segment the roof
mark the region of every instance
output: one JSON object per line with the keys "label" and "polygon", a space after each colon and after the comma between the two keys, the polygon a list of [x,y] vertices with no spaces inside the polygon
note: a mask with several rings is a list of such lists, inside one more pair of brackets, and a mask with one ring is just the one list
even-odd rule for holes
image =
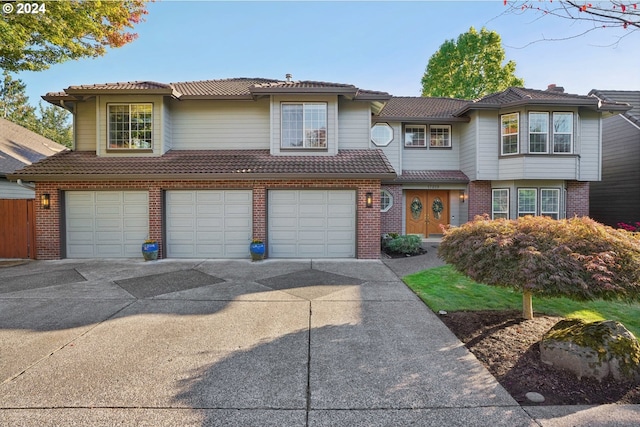
{"label": "roof", "polygon": [[161,156],[147,157],[125,157],[117,158],[96,156],[95,152],[63,152],[11,174],[12,179],[25,179],[36,181],[84,180],[88,179],[129,180],[133,179],[142,180],[179,179],[199,180],[222,179],[250,179],[320,177],[325,178],[370,178],[383,179],[396,177],[395,171],[381,150],[360,149],[356,150],[341,150],[334,156],[300,155],[270,155],[269,150],[172,150]]}
{"label": "roof", "polygon": [[630,105],[631,109],[621,114],[633,123],[640,127],[640,91],[601,90],[593,89],[589,94],[595,96],[604,101],[613,102],[626,103]]}
{"label": "roof", "polygon": [[66,147],[12,122],[0,117],[0,175],[7,175],[25,166],[36,162],[44,158],[66,150]]}
{"label": "roof", "polygon": [[471,180],[461,171],[457,170],[403,170],[401,175],[399,175],[393,182],[423,182],[427,181],[431,182],[454,183],[467,183]]}
{"label": "roof", "polygon": [[578,95],[565,93],[561,88],[548,90],[541,90],[515,87],[511,87],[503,91],[488,95],[479,99],[472,101],[454,114],[460,116],[471,110],[480,109],[497,109],[514,107],[518,107],[526,105],[543,105],[556,106],[560,105],[586,107],[601,111],[622,112],[628,110],[628,105],[624,103],[612,102],[604,102],[596,97],[589,95]]}
{"label": "roof", "polygon": [[454,121],[468,121],[467,118],[454,117],[454,113],[467,105],[469,101],[459,99],[447,98],[413,97],[392,97],[386,104],[382,110],[376,118],[379,121],[402,121],[406,122],[415,121],[422,121],[426,118]]}
{"label": "roof", "polygon": [[81,97],[106,93],[115,94],[133,94],[138,93],[164,95],[172,96],[177,99],[253,99],[258,96],[264,95],[286,93],[308,94],[312,93],[344,95],[356,99],[385,101],[392,96],[385,92],[360,89],[353,85],[348,84],[312,81],[285,81],[262,78],[233,78],[229,79],[210,80],[170,83],[163,83],[148,81],[121,82],[70,86],[62,92],[50,92],[42,98],[53,103],[64,99],[73,100]]}

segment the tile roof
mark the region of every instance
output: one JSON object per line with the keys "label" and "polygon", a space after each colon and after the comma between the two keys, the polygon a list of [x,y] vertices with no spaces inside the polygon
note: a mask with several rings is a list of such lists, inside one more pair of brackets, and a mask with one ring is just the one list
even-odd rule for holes
{"label": "tile roof", "polygon": [[447,98],[413,97],[392,97],[386,104],[377,117],[380,120],[402,120],[407,121],[413,119],[433,118],[438,119],[454,119],[454,113],[469,103],[469,101],[457,99]]}
{"label": "tile roof", "polygon": [[63,145],[59,144],[8,120],[0,118],[0,175],[7,175],[25,166],[62,151],[67,150]]}
{"label": "tile roof", "polygon": [[85,85],[77,85],[71,86],[65,91],[82,90],[139,90],[162,89],[169,89],[172,87],[167,84],[150,81],[135,81],[131,82],[123,82],[109,83]]}
{"label": "tile roof", "polygon": [[601,90],[593,89],[590,93],[604,101],[610,102],[625,103],[631,106],[631,109],[623,113],[624,116],[632,122],[639,126],[640,126],[640,91]]}
{"label": "tile roof", "polygon": [[471,180],[461,171],[457,170],[403,170],[401,175],[399,175],[393,182],[430,182],[463,183],[467,183]]}
{"label": "tile roof", "polygon": [[245,96],[249,97],[251,94],[249,87],[279,82],[277,80],[260,78],[234,78],[232,79],[211,80],[171,83],[176,90],[184,96],[190,97],[205,96]]}
{"label": "tile roof", "polygon": [[395,178],[395,171],[381,150],[359,149],[361,150],[340,150],[336,156],[318,155],[270,155],[269,150],[172,150],[161,156],[147,157],[132,156],[124,157],[101,157],[92,152],[64,152],[15,172],[11,177],[37,181],[58,180],[104,179],[115,180],[144,179],[246,179],[302,177],[328,178],[332,177],[377,178]]}

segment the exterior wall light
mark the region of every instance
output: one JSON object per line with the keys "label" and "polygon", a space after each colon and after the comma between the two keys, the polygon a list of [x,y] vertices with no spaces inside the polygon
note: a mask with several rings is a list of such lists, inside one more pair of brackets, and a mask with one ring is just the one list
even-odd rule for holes
{"label": "exterior wall light", "polygon": [[50,209],[50,194],[46,193],[45,193],[41,195],[41,206],[42,208],[47,210]]}
{"label": "exterior wall light", "polygon": [[372,208],[373,206],[373,193],[371,192],[367,192],[366,195],[366,208]]}
{"label": "exterior wall light", "polygon": [[459,193],[459,197],[460,203],[464,203],[467,198],[467,196],[464,191],[465,190],[460,190]]}

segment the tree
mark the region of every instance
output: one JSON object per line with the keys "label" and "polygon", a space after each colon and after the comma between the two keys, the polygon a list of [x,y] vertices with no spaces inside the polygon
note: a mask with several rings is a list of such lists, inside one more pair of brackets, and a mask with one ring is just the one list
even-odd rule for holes
{"label": "tree", "polygon": [[529,13],[533,11],[545,15],[559,17],[565,19],[580,21],[588,21],[594,25],[586,32],[601,28],[620,28],[634,30],[640,29],[640,4],[636,1],[599,1],[591,3],[583,1],[561,0],[554,2],[550,0],[544,2],[531,0],[511,2],[504,0],[504,4],[509,7],[509,11],[515,13]]}
{"label": "tree", "polygon": [[52,105],[43,106],[42,102],[39,103],[39,114],[40,118],[37,122],[36,129],[31,129],[43,136],[67,147],[71,149],[73,141],[73,136],[72,125],[70,119],[70,113],[66,110],[58,106]]}
{"label": "tree", "polygon": [[551,296],[565,296],[575,300],[616,299],[631,301],[640,300],[640,238],[630,232],[605,226],[585,217],[562,220],[556,220],[546,217],[527,216],[516,220],[490,220],[486,217],[478,217],[460,227],[447,230],[438,250],[439,255],[459,271],[479,282],[489,285],[510,287],[523,293],[523,318],[533,319],[532,295]]}
{"label": "tree", "polygon": [[[28,3],[3,3],[3,13],[0,22],[0,69],[14,72],[27,70],[38,71],[46,69],[53,64],[85,57],[96,57],[104,55],[107,47],[120,47],[134,40],[137,34],[126,31],[141,21],[147,12],[145,8],[147,0],[105,1],[89,1],[85,0],[73,1],[66,0],[51,2],[29,3],[29,13],[20,13],[18,8]],[[37,4],[36,9],[30,9]]]}
{"label": "tree", "polygon": [[449,97],[468,99],[475,99],[492,93],[501,91],[511,86],[523,86],[524,81],[514,75],[516,65],[514,61],[508,61],[504,66],[505,55],[500,36],[497,32],[482,28],[479,34],[472,26],[469,31],[460,35],[456,41],[452,39],[445,41],[434,55],[430,58],[422,79],[422,96]]}
{"label": "tree", "polygon": [[2,80],[0,83],[0,116],[54,141],[71,148],[73,138],[71,121],[69,112],[59,107],[52,105],[44,107],[41,102],[39,105],[39,114],[36,114],[36,109],[29,104],[29,99],[26,93],[26,85],[19,79],[14,80],[8,72],[4,70]]}
{"label": "tree", "polygon": [[35,125],[36,119],[35,108],[29,105],[29,100],[26,94],[26,85],[20,80],[14,80],[8,72],[4,70],[0,84],[0,116],[19,125],[32,129]]}

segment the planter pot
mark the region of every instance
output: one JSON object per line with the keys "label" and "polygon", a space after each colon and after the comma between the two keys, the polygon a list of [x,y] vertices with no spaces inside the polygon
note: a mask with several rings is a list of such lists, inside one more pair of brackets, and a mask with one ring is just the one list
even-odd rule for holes
{"label": "planter pot", "polygon": [[159,247],[156,241],[153,243],[144,243],[142,246],[142,254],[145,260],[146,261],[153,260],[157,260]]}
{"label": "planter pot", "polygon": [[252,243],[251,242],[249,250],[250,248],[251,259],[254,261],[263,260],[264,258],[265,251],[265,247],[264,243]]}

